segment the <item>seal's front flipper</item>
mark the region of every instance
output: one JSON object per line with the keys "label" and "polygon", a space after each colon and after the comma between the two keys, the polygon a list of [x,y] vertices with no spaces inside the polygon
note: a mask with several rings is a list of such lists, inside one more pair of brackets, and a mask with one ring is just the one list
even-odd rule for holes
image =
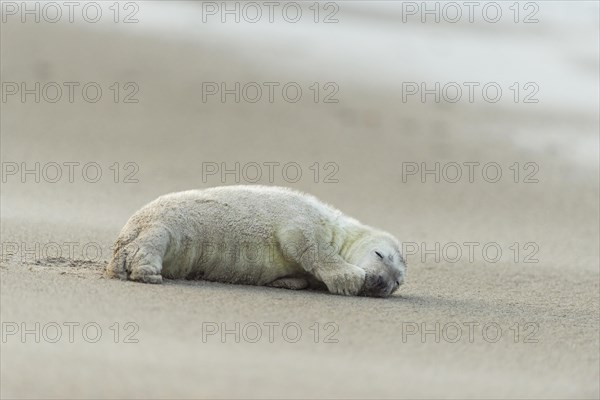
{"label": "seal's front flipper", "polygon": [[268,284],[269,287],[282,288],[294,290],[300,290],[308,288],[308,281],[306,278],[298,277],[287,277],[285,278],[281,278],[274,281]]}

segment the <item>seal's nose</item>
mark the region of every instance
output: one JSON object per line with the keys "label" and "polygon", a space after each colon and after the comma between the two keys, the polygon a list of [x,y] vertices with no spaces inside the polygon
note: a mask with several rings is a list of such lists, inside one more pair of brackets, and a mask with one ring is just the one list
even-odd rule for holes
{"label": "seal's nose", "polygon": [[363,288],[363,294],[367,296],[374,297],[387,297],[395,287],[393,284],[394,280],[387,275],[383,274],[379,275],[370,275],[367,279]]}
{"label": "seal's nose", "polygon": [[396,282],[398,286],[399,286],[403,285],[405,281],[405,277],[404,274],[402,275],[398,278]]}

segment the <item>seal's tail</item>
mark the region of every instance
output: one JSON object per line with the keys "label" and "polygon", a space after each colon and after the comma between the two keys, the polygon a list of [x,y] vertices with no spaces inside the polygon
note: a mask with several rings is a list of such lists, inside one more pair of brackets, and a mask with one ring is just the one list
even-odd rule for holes
{"label": "seal's tail", "polygon": [[137,231],[132,234],[125,237],[121,234],[116,241],[113,250],[113,254],[111,259],[106,267],[106,276],[110,278],[118,278],[124,280],[128,279],[131,269],[129,264],[137,252],[138,249],[133,240],[137,237],[138,232]]}

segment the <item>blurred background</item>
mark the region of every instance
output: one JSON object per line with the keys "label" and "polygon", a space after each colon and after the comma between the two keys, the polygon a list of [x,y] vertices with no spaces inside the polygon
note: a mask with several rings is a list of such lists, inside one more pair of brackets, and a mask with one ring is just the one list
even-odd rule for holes
{"label": "blurred background", "polygon": [[[584,1],[460,2],[343,1],[333,2],[202,2],[198,1],[2,2],[0,40],[2,95],[0,122],[2,170],[1,229],[3,247],[1,320],[9,323],[98,322],[106,334],[114,322],[134,321],[139,328],[139,343],[87,342],[32,343],[16,334],[2,339],[2,397],[295,397],[460,397],[598,398],[599,138],[599,3]],[[392,300],[350,299],[320,294],[194,282],[170,282],[158,287],[104,280],[101,271],[117,233],[133,212],[157,196],[174,191],[234,184],[282,185],[309,192],[367,224],[387,230],[404,242],[409,266],[406,286]],[[339,343],[316,343],[305,335],[299,343],[201,341],[206,323],[297,322],[307,333],[314,322],[337,324]],[[407,324],[469,322],[500,324],[505,340],[450,341],[404,335]],[[531,323],[540,328],[536,344],[515,340],[510,327]],[[463,257],[428,256],[426,250],[458,242]],[[77,243],[79,249],[70,254],[45,251],[47,243]],[[494,243],[504,254],[492,263],[479,250],[485,243]],[[468,260],[466,242],[477,242],[478,251]],[[79,251],[93,242],[97,257]]]}

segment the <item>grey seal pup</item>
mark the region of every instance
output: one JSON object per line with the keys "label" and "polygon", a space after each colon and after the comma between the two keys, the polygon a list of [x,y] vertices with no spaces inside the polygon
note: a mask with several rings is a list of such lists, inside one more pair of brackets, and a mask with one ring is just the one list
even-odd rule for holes
{"label": "grey seal pup", "polygon": [[320,286],[334,294],[386,297],[394,293],[404,281],[406,265],[401,253],[399,241],[390,234],[363,224],[310,195],[282,187],[239,185],[187,191],[163,195],[140,209],[128,221],[121,231],[115,244],[112,258],[106,270],[108,276],[148,283],[161,283],[163,278],[182,279],[193,279],[294,289],[316,288]]}

